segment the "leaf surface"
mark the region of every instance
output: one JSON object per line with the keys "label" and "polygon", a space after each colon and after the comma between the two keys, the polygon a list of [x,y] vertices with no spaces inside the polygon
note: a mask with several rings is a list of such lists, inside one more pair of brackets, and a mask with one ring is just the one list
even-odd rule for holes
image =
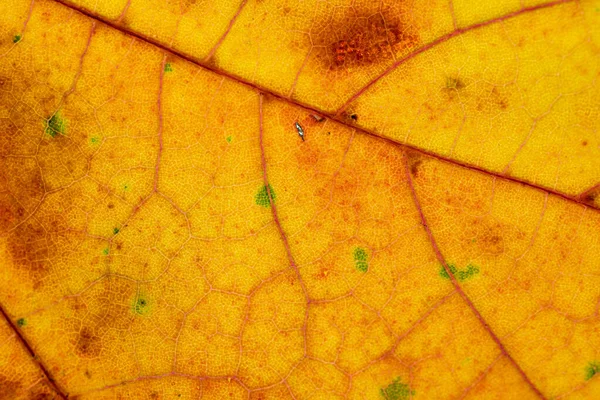
{"label": "leaf surface", "polygon": [[0,182],[0,399],[60,398],[419,399],[593,398],[600,394],[599,316],[600,198],[599,74],[600,4],[596,0],[483,3],[467,1],[334,2],[230,1],[215,2],[13,0],[0,4]]}

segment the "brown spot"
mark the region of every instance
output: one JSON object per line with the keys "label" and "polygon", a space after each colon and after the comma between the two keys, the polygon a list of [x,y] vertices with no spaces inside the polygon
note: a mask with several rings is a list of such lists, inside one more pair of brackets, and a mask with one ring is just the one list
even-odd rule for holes
{"label": "brown spot", "polygon": [[492,97],[496,104],[500,109],[504,110],[508,108],[508,102],[506,98],[501,94],[497,88],[498,87],[494,87],[492,90]]}
{"label": "brown spot", "polygon": [[585,140],[582,142],[582,146],[587,146],[588,143],[587,140]]}
{"label": "brown spot", "polygon": [[84,358],[94,358],[99,356],[101,351],[101,339],[93,333],[91,329],[87,327],[83,327],[79,333],[77,341],[75,345],[75,349],[77,354]]}
{"label": "brown spot", "polygon": [[414,178],[417,178],[419,173],[419,168],[423,162],[422,157],[418,152],[407,150],[405,150],[405,156],[407,160],[407,163],[410,169],[410,171]]}
{"label": "brown spot", "polygon": [[598,194],[597,192],[590,192],[592,193],[587,193],[583,198],[582,200],[586,203],[592,205],[594,205],[596,198]]}
{"label": "brown spot", "polygon": [[110,209],[113,209],[114,208],[114,204],[112,203],[108,203],[107,207]]}
{"label": "brown spot", "polygon": [[396,56],[416,47],[420,42],[420,38],[411,20],[410,5],[403,5],[404,10],[392,9],[388,7],[384,7],[379,10],[363,8],[356,4],[342,15],[336,14],[335,20],[325,19],[316,22],[310,36],[312,46],[318,49],[316,56],[318,62],[324,64],[325,68],[331,70],[348,69],[383,63],[393,62]]}

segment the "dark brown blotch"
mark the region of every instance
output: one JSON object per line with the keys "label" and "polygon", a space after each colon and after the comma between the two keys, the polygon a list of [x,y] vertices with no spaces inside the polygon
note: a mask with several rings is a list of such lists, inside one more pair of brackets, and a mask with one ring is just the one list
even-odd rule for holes
{"label": "dark brown blotch", "polygon": [[317,49],[316,59],[326,70],[346,70],[365,67],[373,65],[393,63],[397,56],[417,47],[420,43],[420,35],[416,28],[409,11],[412,5],[406,4],[395,4],[394,8],[383,5],[378,11],[356,4],[344,13],[336,13],[333,19],[324,19],[313,24],[310,37],[312,47]]}

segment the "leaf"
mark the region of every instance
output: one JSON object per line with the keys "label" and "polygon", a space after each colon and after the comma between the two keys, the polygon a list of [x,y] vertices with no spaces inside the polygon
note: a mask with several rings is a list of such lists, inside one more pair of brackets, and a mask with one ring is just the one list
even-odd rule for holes
{"label": "leaf", "polygon": [[600,4],[597,0],[476,2],[471,0],[378,2],[194,1],[11,0],[0,3],[0,319],[0,399],[67,398],[414,399],[596,398],[600,394],[599,365],[600,148],[599,99]]}

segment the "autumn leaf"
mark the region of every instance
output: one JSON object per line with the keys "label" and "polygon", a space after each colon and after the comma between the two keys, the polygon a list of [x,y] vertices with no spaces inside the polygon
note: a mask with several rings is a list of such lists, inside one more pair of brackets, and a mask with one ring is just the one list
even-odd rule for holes
{"label": "autumn leaf", "polygon": [[600,4],[599,0],[478,2],[470,0],[391,1],[179,0],[7,0],[0,3],[0,373],[0,399],[458,399],[591,399],[600,397],[600,275],[597,268],[600,255]]}

